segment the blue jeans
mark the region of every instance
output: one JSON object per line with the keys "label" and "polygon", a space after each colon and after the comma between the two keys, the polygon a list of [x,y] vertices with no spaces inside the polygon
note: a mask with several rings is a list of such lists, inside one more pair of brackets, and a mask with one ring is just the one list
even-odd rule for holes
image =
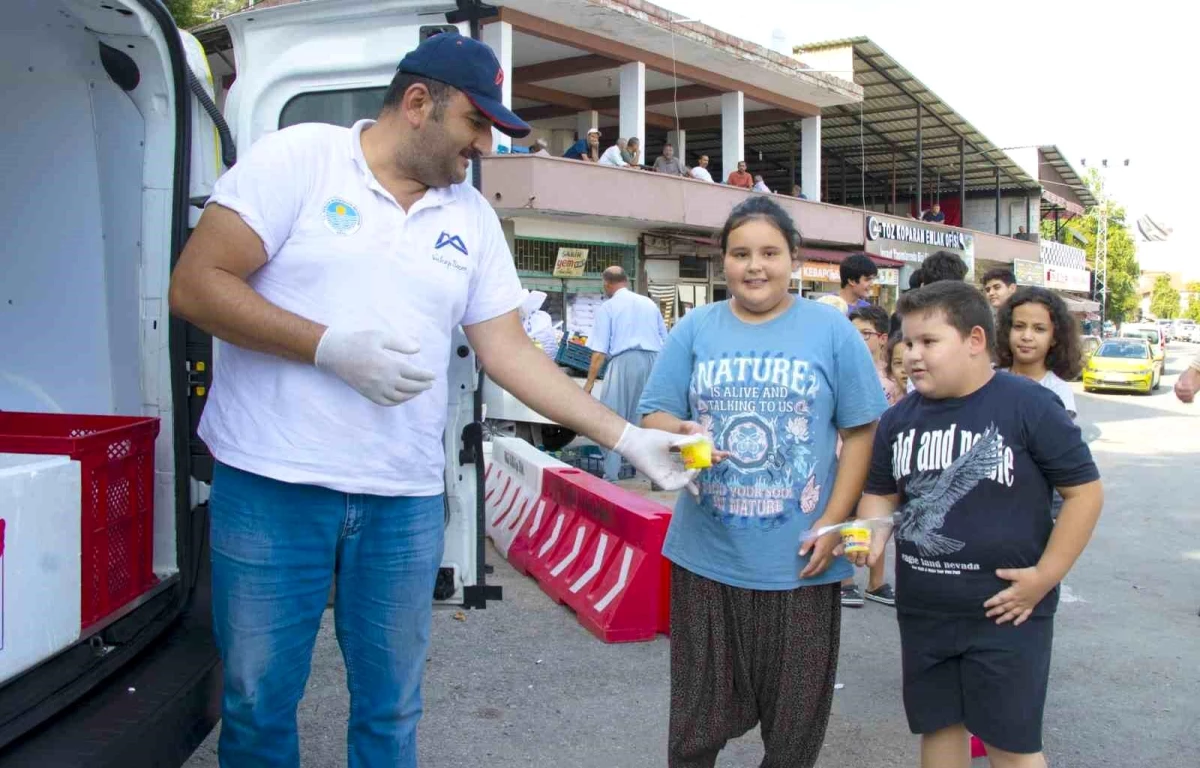
{"label": "blue jeans", "polygon": [[350,698],[348,761],[350,768],[416,768],[416,727],[422,713],[421,686],[432,617],[432,593],[444,546],[444,504],[442,496],[390,498],[342,493],[318,487],[284,483],[217,464],[210,499],[214,623],[216,639],[225,666],[219,758],[221,768],[297,768],[300,764],[296,712],[308,679],[313,649],[335,570],[338,578],[335,607],[336,634],[345,660]]}

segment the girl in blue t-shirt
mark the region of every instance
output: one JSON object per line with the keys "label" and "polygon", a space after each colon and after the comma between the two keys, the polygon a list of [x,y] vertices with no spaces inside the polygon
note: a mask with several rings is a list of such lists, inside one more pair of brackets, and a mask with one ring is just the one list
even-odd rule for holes
{"label": "girl in blue t-shirt", "polygon": [[[767,197],[753,197],[734,209],[720,236],[730,300],[693,309],[674,328],[655,365],[639,406],[644,425],[682,434],[708,433],[723,460],[696,477],[695,494],[680,494],[663,551],[672,564],[670,767],[712,765],[724,744],[760,723],[767,755],[764,765],[812,766],[816,762],[831,708],[840,633],[839,582],[853,570],[835,551],[837,536],[799,543],[809,529],[846,520],[860,496],[867,475],[876,420],[887,407],[873,361],[856,328],[836,309],[792,295],[787,288],[799,264],[800,236],[787,213]],[[840,461],[835,456],[839,434],[844,441]]]}

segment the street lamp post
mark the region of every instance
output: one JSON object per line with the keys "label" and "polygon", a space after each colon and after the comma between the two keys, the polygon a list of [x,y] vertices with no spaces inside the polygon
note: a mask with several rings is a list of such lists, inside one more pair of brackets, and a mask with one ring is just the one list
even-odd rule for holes
{"label": "street lamp post", "polygon": [[[1103,335],[1104,324],[1107,320],[1107,310],[1109,289],[1108,270],[1108,220],[1109,216],[1108,199],[1104,191],[1105,176],[1102,170],[1097,175],[1099,204],[1097,208],[1097,228],[1094,261],[1094,280],[1093,299],[1098,302],[1101,322],[1101,335]],[[1108,159],[1102,159],[1100,168],[1108,169]],[[1128,167],[1130,159],[1123,159],[1123,166]],[[1087,159],[1081,159],[1081,166],[1087,167]]]}

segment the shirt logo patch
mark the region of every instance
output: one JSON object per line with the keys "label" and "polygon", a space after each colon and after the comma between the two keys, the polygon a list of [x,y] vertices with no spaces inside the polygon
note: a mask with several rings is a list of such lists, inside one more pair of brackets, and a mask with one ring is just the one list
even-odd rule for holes
{"label": "shirt logo patch", "polygon": [[434,250],[439,250],[447,246],[452,247],[464,255],[469,255],[466,247],[462,239],[456,235],[451,235],[443,230],[438,237]]}
{"label": "shirt logo patch", "polygon": [[322,212],[322,218],[327,228],[336,234],[343,235],[349,235],[357,232],[361,224],[361,218],[359,212],[355,206],[341,198],[335,197],[326,202]]}

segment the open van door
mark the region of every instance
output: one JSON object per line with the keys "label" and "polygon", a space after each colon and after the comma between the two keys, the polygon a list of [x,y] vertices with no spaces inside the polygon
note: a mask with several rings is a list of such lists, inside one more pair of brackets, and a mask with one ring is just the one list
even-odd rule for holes
{"label": "open van door", "polygon": [[[349,127],[360,119],[376,117],[400,59],[426,37],[452,29],[470,36],[470,24],[459,20],[454,2],[423,0],[341,0],[337,2],[300,3],[242,11],[196,32],[222,85],[232,84],[217,95],[239,152],[244,152],[264,135],[298,123],[321,122]],[[445,456],[446,524],[444,556],[434,593],[435,602],[481,608],[502,596],[500,588],[487,586],[484,559],[483,456],[481,382],[473,351],[459,328],[452,340],[447,427],[444,437]]]}
{"label": "open van door", "polygon": [[[222,147],[215,124],[204,57],[196,41],[180,33],[160,0],[13,0],[5,3],[0,55],[5,94],[0,130],[5,152],[4,209],[14,214],[0,252],[0,411],[156,418],[159,432],[144,456],[154,467],[137,491],[139,506],[153,518],[139,542],[152,544],[152,577],[98,618],[83,617],[73,631],[45,643],[46,617],[105,579],[115,584],[125,551],[109,542],[102,554],[89,553],[98,570],[75,576],[75,585],[44,596],[41,607],[0,599],[0,766],[179,766],[211,730],[219,714],[220,674],[210,619],[205,471],[194,430],[211,365],[208,340],[167,312],[169,274],[198,210],[190,203],[221,170]],[[0,519],[27,514],[25,521],[6,520],[3,559],[25,556],[34,567],[5,571],[0,586],[11,598],[43,575],[39,568],[80,571],[79,522],[43,533],[26,524],[47,510],[57,487],[40,474],[47,502],[38,495],[0,510]],[[110,476],[102,492],[109,503],[123,491]],[[63,483],[55,496],[69,508],[73,496]],[[79,521],[80,490],[73,499]]]}

